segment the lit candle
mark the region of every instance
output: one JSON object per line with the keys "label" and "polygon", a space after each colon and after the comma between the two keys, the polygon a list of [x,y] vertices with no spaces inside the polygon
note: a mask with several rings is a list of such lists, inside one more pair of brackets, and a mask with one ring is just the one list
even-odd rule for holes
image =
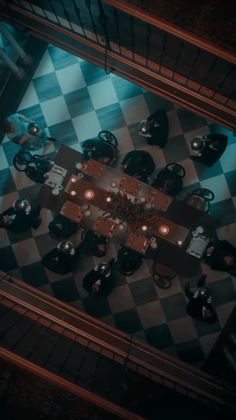
{"label": "lit candle", "polygon": [[146,231],[148,227],[146,226],[148,225],[142,225],[141,229],[144,231]]}
{"label": "lit candle", "polygon": [[183,242],[184,241],[178,240],[177,243],[178,246],[182,246]]}
{"label": "lit candle", "polygon": [[164,236],[168,235],[169,231],[170,230],[168,225],[163,224],[159,226],[158,230],[160,234]]}
{"label": "lit candle", "polygon": [[76,194],[76,191],[75,190],[71,190],[70,194],[73,196],[77,195]]}
{"label": "lit candle", "polygon": [[71,179],[71,183],[75,183],[77,179],[75,176],[72,176]]}
{"label": "lit candle", "polygon": [[106,197],[106,202],[108,202],[108,203],[112,201],[112,198],[109,196]]}
{"label": "lit candle", "polygon": [[85,191],[84,196],[86,200],[93,200],[94,196],[95,198],[95,194],[94,190],[90,189],[89,189]]}

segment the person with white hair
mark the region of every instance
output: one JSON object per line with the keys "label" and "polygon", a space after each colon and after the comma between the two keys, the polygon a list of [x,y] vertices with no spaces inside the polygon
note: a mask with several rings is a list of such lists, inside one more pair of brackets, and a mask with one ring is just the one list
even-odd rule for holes
{"label": "person with white hair", "polygon": [[0,215],[0,228],[3,228],[9,231],[17,233],[24,232],[31,229],[31,228],[36,229],[40,226],[41,222],[40,213],[40,207],[33,208],[27,198],[20,198],[13,203],[11,207],[10,207],[2,213]]}
{"label": "person with white hair", "polygon": [[189,156],[191,160],[201,163],[209,167],[213,166],[220,158],[224,152],[227,146],[228,138],[226,135],[219,133],[215,133],[213,134],[209,134],[205,136],[198,136],[193,138],[191,142],[191,150],[192,154]]}

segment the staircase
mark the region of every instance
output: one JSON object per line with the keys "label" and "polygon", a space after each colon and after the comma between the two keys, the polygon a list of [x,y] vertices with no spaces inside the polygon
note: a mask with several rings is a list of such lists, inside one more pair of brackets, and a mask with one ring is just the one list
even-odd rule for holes
{"label": "staircase", "polygon": [[203,409],[216,417],[226,413],[232,414],[236,408],[234,390],[224,388],[210,376],[174,358],[143,344],[136,340],[131,341],[129,336],[99,321],[4,273],[0,273],[0,357],[28,370],[91,402],[101,408],[121,418],[142,419],[140,418],[156,419],[158,414],[162,413],[166,415],[179,414],[184,419],[189,417],[189,410],[193,411],[192,417],[198,419]]}

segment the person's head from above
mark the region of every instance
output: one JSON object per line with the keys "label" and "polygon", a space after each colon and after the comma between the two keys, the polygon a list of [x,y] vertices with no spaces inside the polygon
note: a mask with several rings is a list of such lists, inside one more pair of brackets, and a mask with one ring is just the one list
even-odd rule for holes
{"label": "person's head from above", "polygon": [[15,201],[14,201],[12,205],[13,209],[17,212],[20,211],[24,211],[26,212],[30,210],[30,203],[28,199],[26,198],[20,198]]}
{"label": "person's head from above", "polygon": [[175,189],[175,184],[176,184],[174,179],[171,176],[165,179],[165,180],[162,188],[160,188],[163,192],[167,194],[171,194]]}
{"label": "person's head from above", "polygon": [[232,266],[236,265],[236,258],[232,255],[226,255],[228,256],[224,256],[224,258],[223,258],[226,265],[228,266]]}
{"label": "person's head from above", "polygon": [[141,171],[141,174],[144,167],[144,158],[142,154],[140,154],[133,157],[124,165],[124,167],[125,173],[129,175],[135,177],[139,177]]}
{"label": "person's head from above", "polygon": [[34,122],[30,123],[29,122],[28,129],[28,133],[34,136],[37,136],[40,132],[40,128],[38,124]]}
{"label": "person's head from above", "polygon": [[99,273],[104,276],[107,277],[109,276],[111,272],[111,268],[109,262],[103,262],[99,264],[98,269]]}
{"label": "person's head from above", "polygon": [[150,125],[148,120],[143,120],[138,124],[138,128],[137,130],[139,134],[145,137],[149,137],[150,133],[149,131],[150,129]]}
{"label": "person's head from above", "polygon": [[85,152],[86,151],[94,151],[96,148],[94,140],[86,140],[82,145],[82,146]]}
{"label": "person's head from above", "polygon": [[65,254],[68,255],[73,255],[75,254],[75,250],[73,245],[72,242],[65,240],[63,240],[58,243],[57,248],[60,252]]}
{"label": "person's head from above", "polygon": [[4,119],[1,123],[1,127],[3,131],[7,134],[14,133],[15,131],[15,127],[13,123],[7,119]]}
{"label": "person's head from above", "polygon": [[205,142],[203,138],[204,137],[194,137],[191,141],[191,147],[192,151],[196,153],[200,153],[204,150],[205,146]]}

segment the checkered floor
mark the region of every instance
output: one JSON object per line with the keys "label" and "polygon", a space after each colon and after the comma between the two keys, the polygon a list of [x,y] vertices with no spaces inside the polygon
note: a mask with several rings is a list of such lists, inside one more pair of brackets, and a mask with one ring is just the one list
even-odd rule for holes
{"label": "checkered floor", "polygon": [[[181,196],[186,196],[187,192],[200,185],[212,189],[215,194],[215,199],[211,207],[211,213],[222,218],[217,232],[219,237],[227,239],[236,247],[236,138],[227,130],[209,121],[148,92],[112,74],[108,75],[101,69],[50,45],[44,55],[18,110],[48,129],[51,136],[56,138],[62,143],[80,151],[80,141],[96,136],[101,129],[111,130],[118,139],[121,157],[132,149],[144,149],[152,153],[158,171],[169,162],[178,162],[186,168],[185,184]],[[152,281],[148,260],[142,266],[133,276],[125,277],[116,272],[114,278],[114,288],[111,294],[106,298],[95,299],[87,296],[81,285],[83,276],[96,261],[96,258],[84,257],[78,271],[68,276],[60,276],[46,270],[40,263],[41,257],[55,246],[56,242],[49,237],[47,226],[52,217],[51,212],[43,208],[42,213],[43,221],[39,229],[20,234],[11,234],[1,229],[0,268],[4,271],[10,271],[29,284],[57,297],[145,342],[176,355],[187,362],[200,365],[211,349],[235,303],[236,291],[236,279],[223,272],[213,272],[203,262],[202,271],[208,275],[207,280],[209,284],[218,316],[218,322],[212,325],[192,320],[187,314],[185,308],[186,300],[183,293],[183,285],[187,280],[195,287],[196,277],[189,279],[175,278],[170,289],[164,290],[157,288]],[[0,212],[10,206],[14,200],[20,196],[25,196],[33,200],[41,187],[36,185],[23,174],[16,171],[12,165],[12,159],[19,147],[5,138],[0,151]],[[229,138],[229,145],[221,160],[211,168],[207,168],[188,159],[190,141],[193,136],[218,131],[226,133]],[[162,150],[155,146],[147,146],[144,138],[137,135],[137,123],[154,111],[162,107],[167,110],[170,126],[168,145]],[[113,243],[109,244],[109,256],[115,255],[118,247]],[[50,144],[43,153],[53,154],[56,150],[54,144]]]}

